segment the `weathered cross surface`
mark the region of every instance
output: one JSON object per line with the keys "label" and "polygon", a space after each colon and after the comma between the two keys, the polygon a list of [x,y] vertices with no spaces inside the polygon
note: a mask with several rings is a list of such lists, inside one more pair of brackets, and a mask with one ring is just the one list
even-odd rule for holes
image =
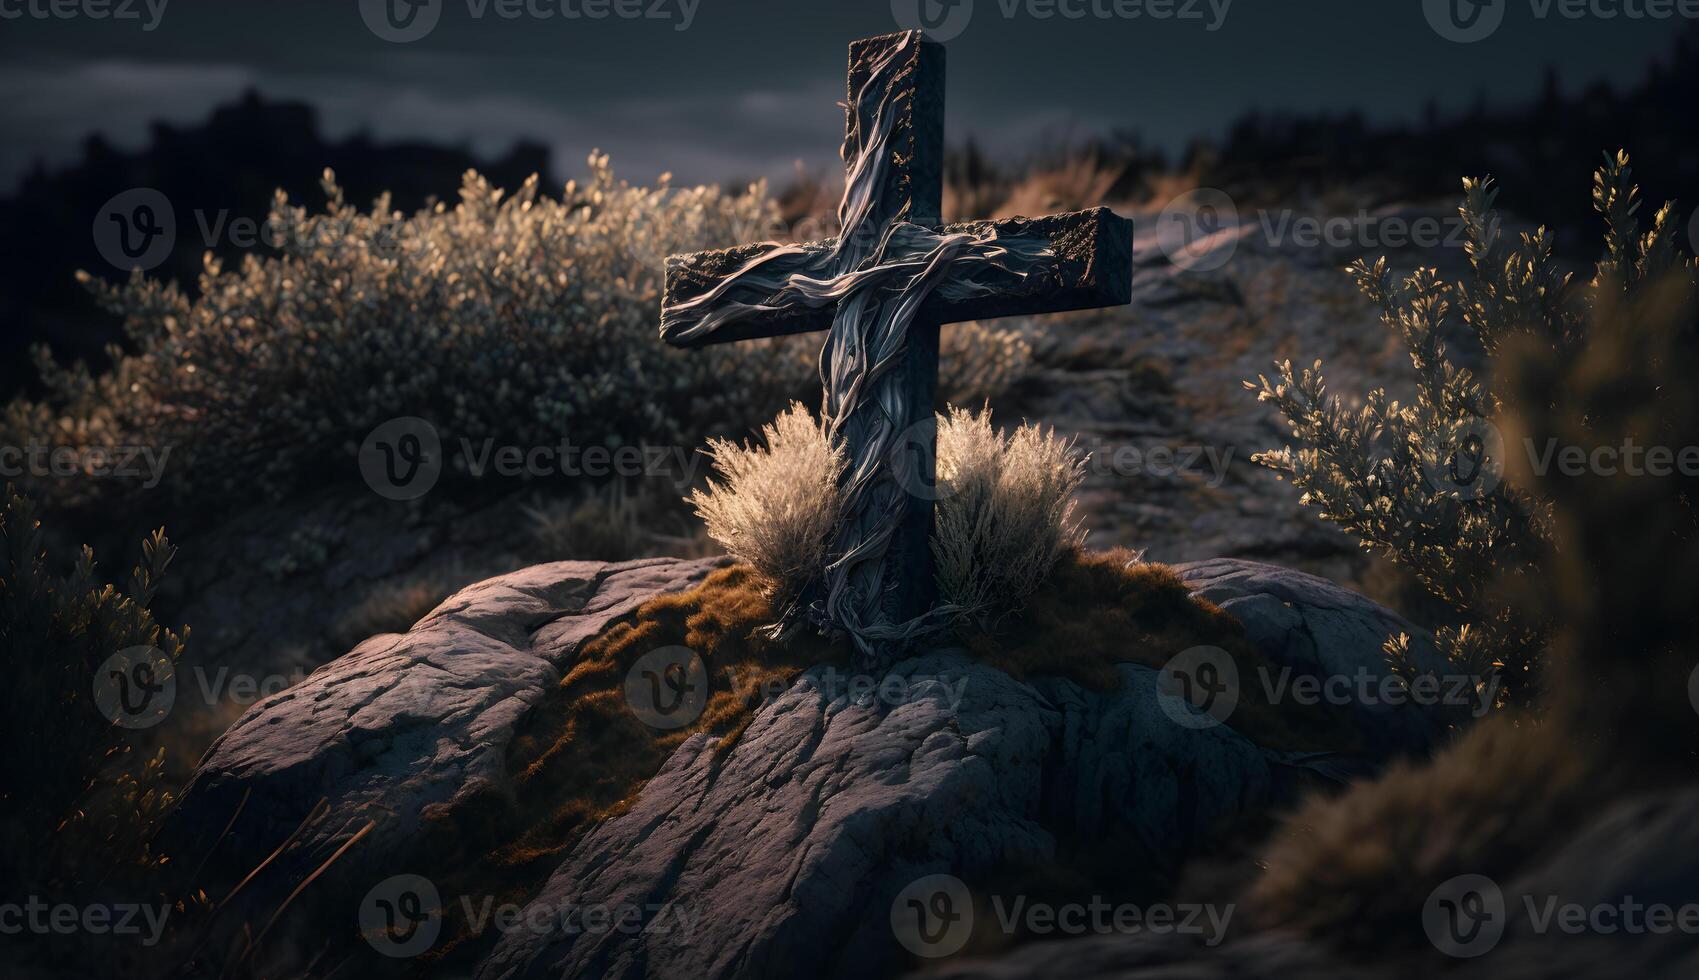
{"label": "weathered cross surface", "polygon": [[1131,223],[1103,208],[1055,216],[941,225],[945,50],[915,31],[858,40],[850,46],[844,158],[848,172],[837,239],[799,244],[763,243],[668,258],[661,328],[663,340],[684,348],[827,329],[821,364],[825,393],[822,417],[828,432],[846,451],[845,511],[809,614],[819,625],[841,628],[854,637],[863,665],[872,667],[914,635],[932,607],[933,443],[941,323],[1119,305],[1130,302]]}

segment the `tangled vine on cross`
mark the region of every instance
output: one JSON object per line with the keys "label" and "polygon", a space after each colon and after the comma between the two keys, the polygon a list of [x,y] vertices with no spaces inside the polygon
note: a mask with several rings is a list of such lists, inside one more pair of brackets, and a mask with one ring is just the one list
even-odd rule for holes
{"label": "tangled vine on cross", "polygon": [[660,329],[663,340],[683,348],[826,329],[821,368],[825,391],[822,416],[829,436],[843,446],[848,460],[843,513],[816,592],[807,598],[807,615],[820,625],[842,629],[853,638],[865,667],[926,630],[934,596],[930,540],[933,527],[934,431],[940,324],[958,321],[1122,305],[1131,301],[1131,223],[1104,208],[1062,215],[941,225],[945,49],[912,31],[860,40],[850,46],[845,142],[846,188],[839,208],[840,238],[800,244],[762,243],[668,258]]}

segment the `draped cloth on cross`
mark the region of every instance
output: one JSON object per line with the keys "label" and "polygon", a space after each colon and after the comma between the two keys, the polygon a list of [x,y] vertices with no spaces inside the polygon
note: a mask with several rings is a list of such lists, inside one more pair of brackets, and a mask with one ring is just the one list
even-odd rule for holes
{"label": "draped cloth on cross", "polygon": [[820,368],[825,391],[822,418],[829,438],[845,448],[848,461],[841,519],[809,617],[852,636],[862,661],[869,664],[927,631],[951,611],[931,607],[930,547],[932,459],[906,457],[917,442],[931,449],[939,324],[949,320],[1124,303],[1130,288],[1130,225],[1102,209],[1044,219],[937,226],[941,192],[943,51],[914,31],[857,42],[851,49],[850,90],[846,110],[846,188],[838,209],[841,237],[822,243],[764,245],[670,258],[660,334],[668,343],[690,346],[815,329],[830,317]]}

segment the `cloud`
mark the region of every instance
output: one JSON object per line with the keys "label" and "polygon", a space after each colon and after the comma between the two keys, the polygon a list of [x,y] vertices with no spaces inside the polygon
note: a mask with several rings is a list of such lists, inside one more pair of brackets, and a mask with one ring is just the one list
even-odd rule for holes
{"label": "cloud", "polygon": [[270,98],[302,99],[317,108],[323,132],[331,140],[364,129],[380,140],[418,138],[447,143],[467,143],[483,155],[500,155],[521,139],[537,140],[552,148],[556,170],[568,176],[582,170],[582,161],[594,147],[612,153],[616,171],[646,182],[666,170],[689,182],[787,175],[798,158],[816,164],[835,159],[840,120],[832,106],[836,93],[812,88],[690,94],[679,98],[635,97],[568,104],[554,92],[444,91],[420,83],[338,75],[274,73],[221,64],[149,64],[117,59],[76,63],[16,63],[0,68],[0,128],[16,136],[0,147],[0,186],[12,187],[36,158],[55,166],[74,161],[87,134],[98,131],[115,145],[135,149],[147,139],[150,123],[192,124],[203,120],[214,108],[253,86]]}

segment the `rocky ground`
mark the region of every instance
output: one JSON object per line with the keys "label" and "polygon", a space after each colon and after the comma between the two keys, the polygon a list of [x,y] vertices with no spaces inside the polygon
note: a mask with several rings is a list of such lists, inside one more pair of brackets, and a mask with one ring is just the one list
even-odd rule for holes
{"label": "rocky ground", "polygon": [[[499,929],[448,955],[482,980],[600,976],[738,977],[891,974],[926,963],[892,916],[916,883],[947,874],[979,916],[943,976],[1348,977],[1362,968],[1294,938],[1236,933],[1220,945],[1146,935],[1018,944],[985,933],[985,897],[1018,868],[1067,866],[1076,874],[1103,856],[1081,842],[1114,840],[1165,871],[1203,843],[1199,830],[1262,818],[1303,791],[1356,777],[1391,755],[1430,744],[1441,722],[1414,709],[1368,714],[1352,758],[1279,750],[1228,724],[1188,730],[1166,713],[1154,669],[1124,663],[1118,689],[1104,693],[1051,677],[1022,682],[952,650],[931,650],[895,668],[907,696],[891,705],[842,696],[810,676],[764,706],[736,740],[719,746],[699,734],[684,743],[642,789],[565,850],[543,884],[511,899],[526,928]],[[217,894],[245,882],[215,920],[186,919],[198,950],[244,949],[254,924],[279,919],[299,887],[313,887],[252,962],[287,972],[297,951],[356,963],[373,976],[431,966],[437,933],[422,919],[397,933],[397,916],[439,883],[477,881],[476,854],[446,842],[441,818],[469,799],[503,799],[515,729],[571,666],[577,646],[653,596],[699,583],[719,560],[557,561],[585,543],[580,520],[567,535],[518,496],[475,504],[443,499],[416,507],[326,491],[181,542],[197,556],[174,598],[193,627],[199,703],[172,721],[183,768],[208,748],[160,842],[192,857]],[[1210,242],[1232,256],[1213,269],[1177,268],[1139,217],[1133,305],[1024,323],[1034,365],[994,407],[1075,433],[1096,458],[1081,501],[1094,548],[1125,544],[1178,567],[1197,594],[1234,614],[1261,655],[1305,673],[1385,672],[1379,641],[1397,631],[1417,636],[1417,654],[1435,658],[1418,625],[1336,583],[1397,593],[1355,544],[1300,507],[1295,491],[1248,457],[1282,440],[1281,423],[1242,386],[1278,358],[1323,359],[1338,393],[1407,385],[1406,357],[1340,269],[1355,252],[1270,242],[1256,223]],[[1678,794],[1619,807],[1511,895],[1617,893],[1589,883],[1602,854],[1626,884],[1668,890],[1672,874],[1648,842],[1675,832],[1695,805]],[[1578,947],[1553,960],[1550,947],[1510,933],[1512,975],[1581,975],[1618,953]],[[658,537],[609,535],[597,547],[679,554],[698,547],[679,526]],[[641,929],[596,931],[577,918],[587,906],[637,910]],[[289,689],[239,697],[207,680],[232,673],[276,679]],[[1395,268],[1430,262],[1461,275],[1461,249],[1394,254]],[[1645,975],[1687,962],[1692,951],[1672,944],[1648,952]],[[1434,965],[1424,956],[1377,965],[1422,975]]]}
{"label": "rocky ground", "polygon": [[[1054,677],[1022,682],[957,650],[938,649],[896,664],[897,691],[858,697],[817,668],[761,706],[746,730],[728,746],[694,734],[623,808],[571,845],[539,891],[517,895],[523,927],[497,927],[466,951],[481,977],[792,977],[814,968],[832,976],[891,975],[914,962],[915,944],[891,929],[893,905],[918,882],[943,873],[992,888],[1014,869],[1078,864],[1080,873],[1136,868],[1118,887],[1169,875],[1222,824],[1254,816],[1305,789],[1344,779],[1336,756],[1370,764],[1394,751],[1430,745],[1438,726],[1427,708],[1358,706],[1364,743],[1322,753],[1275,748],[1230,714],[1222,724],[1163,698],[1154,668],[1127,662],[1114,689],[1096,692]],[[518,726],[572,665],[579,646],[653,596],[695,585],[721,560],[651,559],[624,563],[556,562],[504,575],[461,590],[404,634],[377,635],[292,688],[259,702],[213,744],[159,838],[167,852],[195,857],[195,887],[228,895],[217,917],[185,925],[180,944],[210,951],[235,949],[264,970],[289,973],[314,954],[380,971],[434,952],[455,902],[449,883],[499,889],[476,865],[493,842],[465,843],[492,826],[468,800],[502,800],[513,793],[507,758]],[[1219,560],[1177,568],[1203,594],[1240,618],[1256,651],[1277,667],[1385,676],[1378,643],[1385,630],[1416,631],[1392,613],[1316,577],[1254,562]],[[248,953],[246,936],[310,882],[314,898],[282,919],[272,941]],[[595,909],[635,910],[644,929],[590,929],[578,916]],[[1010,943],[988,916],[958,944],[991,951]],[[1438,654],[1417,634],[1417,659],[1438,667]],[[407,904],[426,911],[409,924],[393,918]],[[346,924],[365,923],[361,944]]]}
{"label": "rocky ground", "polygon": [[[1298,492],[1251,459],[1252,454],[1281,445],[1287,433],[1277,416],[1242,386],[1282,359],[1325,362],[1331,391],[1349,399],[1381,386],[1396,394],[1407,389],[1411,372],[1407,355],[1342,269],[1356,257],[1378,258],[1383,249],[1301,245],[1279,229],[1280,215],[1241,214],[1239,224],[1195,245],[1177,265],[1167,252],[1159,213],[1135,212],[1134,292],[1131,307],[1029,321],[1024,328],[1035,346],[1037,370],[1014,394],[1021,411],[1077,435],[1096,454],[1082,499],[1095,546],[1124,545],[1144,549],[1151,560],[1173,562],[1220,556],[1262,558],[1360,586],[1370,562],[1354,543],[1298,505]],[[1393,270],[1435,265],[1448,277],[1463,277],[1468,269],[1461,247],[1386,250]],[[1455,209],[1437,206],[1392,209],[1383,215],[1410,223],[1451,221]]]}
{"label": "rocky ground", "polygon": [[[1299,504],[1296,490],[1250,459],[1251,453],[1278,446],[1285,433],[1276,415],[1242,386],[1280,358],[1326,361],[1332,390],[1348,397],[1381,384],[1400,391],[1409,378],[1406,355],[1341,269],[1349,260],[1377,249],[1299,246],[1287,235],[1270,234],[1280,216],[1242,215],[1239,230],[1223,232],[1176,266],[1157,237],[1158,214],[1124,208],[1135,219],[1134,294],[1130,307],[1018,321],[1034,350],[1032,365],[992,406],[1002,419],[1033,418],[1075,436],[1094,456],[1080,501],[1092,548],[1128,545],[1163,563],[1229,557],[1263,560],[1320,574],[1423,619],[1419,590]],[[528,490],[460,500],[435,494],[413,505],[343,488],[302,495],[175,536],[184,556],[166,582],[166,618],[192,625],[192,694],[160,735],[183,776],[208,743],[263,692],[293,683],[374,633],[404,629],[456,588],[543,560],[709,554],[680,498],[688,485],[671,473],[646,481],[639,517],[597,504],[584,513]],[[1461,248],[1392,250],[1394,269],[1432,263],[1453,277],[1467,272]],[[1391,211],[1402,220],[1444,222],[1453,216],[1450,204]]]}

